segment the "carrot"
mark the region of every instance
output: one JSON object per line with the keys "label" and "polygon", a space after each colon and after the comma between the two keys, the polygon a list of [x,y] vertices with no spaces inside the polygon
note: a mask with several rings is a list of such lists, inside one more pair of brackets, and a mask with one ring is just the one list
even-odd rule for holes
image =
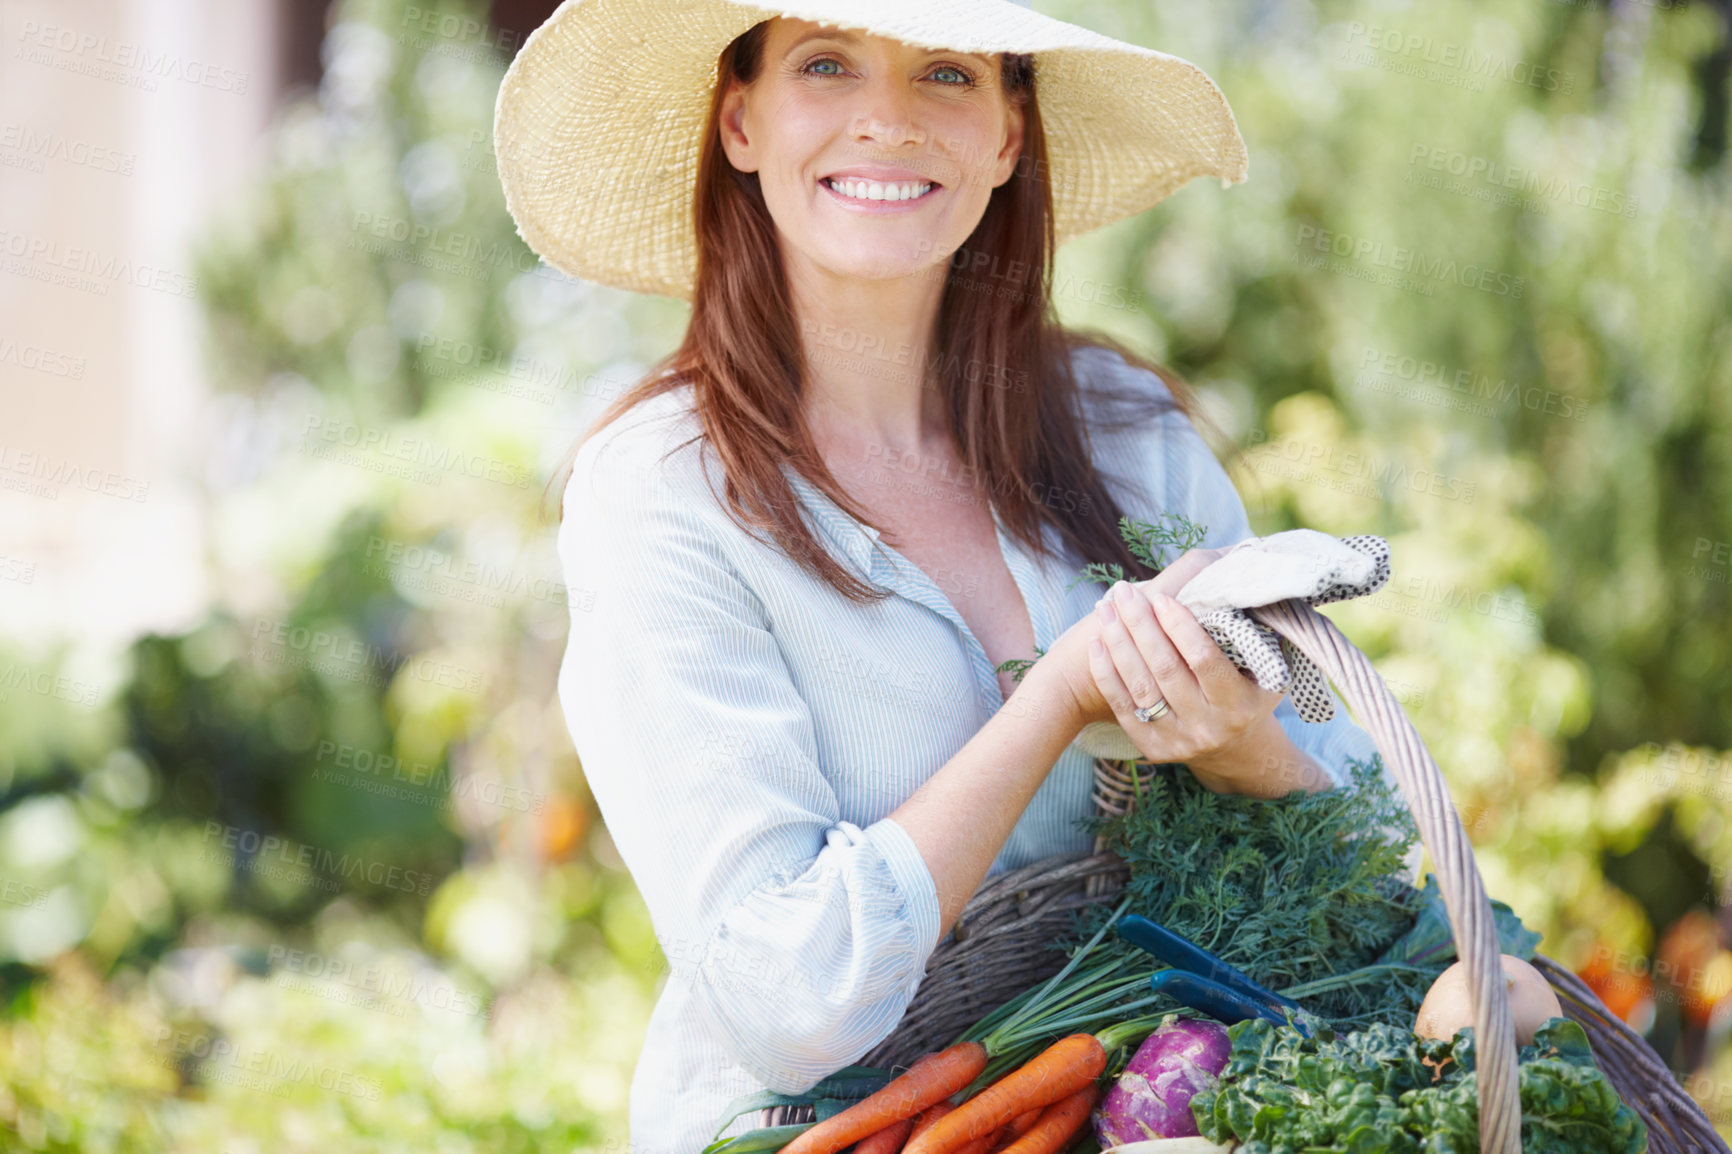
{"label": "carrot", "polygon": [[937,1120],[956,1108],[947,1098],[937,1101],[915,1116],[912,1129],[909,1136],[910,1141],[925,1130],[930,1128]]}
{"label": "carrot", "polygon": [[955,1154],[988,1154],[1000,1135],[996,1130],[980,1138],[975,1139],[956,1149]]}
{"label": "carrot", "polygon": [[1099,1093],[1097,1085],[1091,1081],[1080,1090],[1051,1104],[1042,1111],[1036,1124],[1020,1138],[1004,1148],[1005,1154],[1056,1154],[1066,1148],[1072,1138],[1086,1123]]}
{"label": "carrot", "polygon": [[969,1085],[985,1068],[989,1056],[984,1045],[970,1040],[921,1057],[909,1070],[872,1095],[804,1132],[780,1149],[782,1154],[833,1154],[887,1127],[893,1121],[904,1119]]}
{"label": "carrot", "polygon": [[1002,1134],[993,1148],[992,1154],[1000,1154],[1006,1147],[1020,1138],[1032,1128],[1042,1114],[1042,1107],[1035,1107],[1016,1117],[1004,1127]]}
{"label": "carrot", "polygon": [[913,1118],[903,1118],[893,1122],[888,1126],[863,1139],[855,1146],[855,1154],[899,1154],[909,1135],[913,1125]]}
{"label": "carrot", "polygon": [[995,1134],[1004,1124],[1033,1107],[1049,1105],[1093,1083],[1105,1069],[1107,1053],[1093,1034],[1079,1033],[1062,1038],[1020,1067],[956,1108],[923,1133],[909,1141],[903,1154],[951,1154],[959,1147],[975,1139]]}
{"label": "carrot", "polygon": [[[941,1099],[917,1116],[909,1136],[909,1140],[928,1129],[941,1118],[957,1108],[947,1099]],[[991,1136],[971,1142],[957,1150],[954,1154],[990,1154],[990,1148],[1002,1140],[1002,1132],[994,1132]]]}

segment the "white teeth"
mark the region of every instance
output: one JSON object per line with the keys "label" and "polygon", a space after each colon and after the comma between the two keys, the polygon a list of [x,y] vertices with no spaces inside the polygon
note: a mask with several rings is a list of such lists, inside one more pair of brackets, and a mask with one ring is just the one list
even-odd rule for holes
{"label": "white teeth", "polygon": [[827,184],[835,191],[850,198],[866,200],[904,200],[916,198],[930,190],[932,184],[916,182],[884,183],[863,180],[826,178]]}

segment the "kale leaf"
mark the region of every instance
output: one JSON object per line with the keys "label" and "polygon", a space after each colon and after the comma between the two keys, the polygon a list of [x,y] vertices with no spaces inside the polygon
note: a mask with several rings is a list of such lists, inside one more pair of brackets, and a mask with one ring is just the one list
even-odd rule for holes
{"label": "kale leaf", "polygon": [[[1430,967],[1440,972],[1458,957],[1447,909],[1434,875],[1428,875],[1423,893],[1424,905],[1411,930],[1377,958],[1378,963],[1397,963]],[[1500,942],[1500,952],[1531,961],[1541,938],[1539,934],[1528,929],[1506,903],[1492,898],[1490,902]]]}

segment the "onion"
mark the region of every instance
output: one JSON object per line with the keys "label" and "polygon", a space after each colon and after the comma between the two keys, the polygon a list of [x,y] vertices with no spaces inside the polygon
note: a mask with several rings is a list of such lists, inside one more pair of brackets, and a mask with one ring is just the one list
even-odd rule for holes
{"label": "onion", "polygon": [[1225,1027],[1213,1021],[1197,1019],[1173,1019],[1164,1023],[1146,1038],[1092,1116],[1097,1140],[1103,1151],[1114,1146],[1151,1139],[1199,1136],[1199,1129],[1190,1108],[1191,1097],[1214,1083],[1232,1048]]}
{"label": "onion", "polygon": [[[1546,1020],[1563,1016],[1560,1002],[1550,985],[1539,971],[1521,958],[1506,954],[1500,956],[1518,1046],[1530,1044],[1537,1030]],[[1449,1041],[1460,1028],[1474,1026],[1474,1015],[1464,962],[1458,961],[1443,971],[1429,989],[1417,1015],[1414,1030],[1420,1036]]]}

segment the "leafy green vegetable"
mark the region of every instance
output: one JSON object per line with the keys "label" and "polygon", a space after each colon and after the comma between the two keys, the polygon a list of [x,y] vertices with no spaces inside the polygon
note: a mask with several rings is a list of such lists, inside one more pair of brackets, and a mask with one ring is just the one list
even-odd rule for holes
{"label": "leafy green vegetable", "polygon": [[[1293,1028],[1250,1019],[1229,1029],[1233,1049],[1216,1085],[1193,1096],[1191,1106],[1203,1136],[1218,1143],[1239,1141],[1238,1154],[1468,1154],[1478,1150],[1478,1108],[1471,1027],[1447,1041],[1420,1038],[1409,1029],[1378,1024],[1347,1035],[1306,1039]],[[1619,1097],[1594,1063],[1586,1035],[1577,1023],[1554,1017],[1538,1030],[1533,1043],[1520,1049],[1518,1075],[1523,1117],[1521,1143],[1526,1154],[1639,1154],[1646,1149],[1646,1125]]]}
{"label": "leafy green vegetable", "polygon": [[[1209,792],[1183,766],[1158,766],[1128,815],[1081,819],[1129,868],[1130,910],[1153,918],[1273,989],[1303,998],[1306,1009],[1342,1025],[1369,1020],[1409,1024],[1438,968],[1415,972],[1403,967],[1354,976],[1412,927],[1422,904],[1422,893],[1408,882],[1405,856],[1419,835],[1411,815],[1383,774],[1376,755],[1369,764],[1350,763],[1351,780],[1341,788],[1271,800]],[[1079,939],[1101,923],[1106,913],[1097,907],[1082,915]],[[1103,956],[1141,952],[1116,938],[1101,947]]]}
{"label": "leafy green vegetable", "polygon": [[[1412,929],[1376,959],[1380,963],[1402,963],[1433,968],[1440,972],[1458,957],[1446,906],[1434,875],[1427,875],[1423,896],[1424,905]],[[1494,898],[1491,903],[1500,941],[1500,952],[1531,961],[1540,940],[1539,934],[1526,928],[1509,905]]]}

